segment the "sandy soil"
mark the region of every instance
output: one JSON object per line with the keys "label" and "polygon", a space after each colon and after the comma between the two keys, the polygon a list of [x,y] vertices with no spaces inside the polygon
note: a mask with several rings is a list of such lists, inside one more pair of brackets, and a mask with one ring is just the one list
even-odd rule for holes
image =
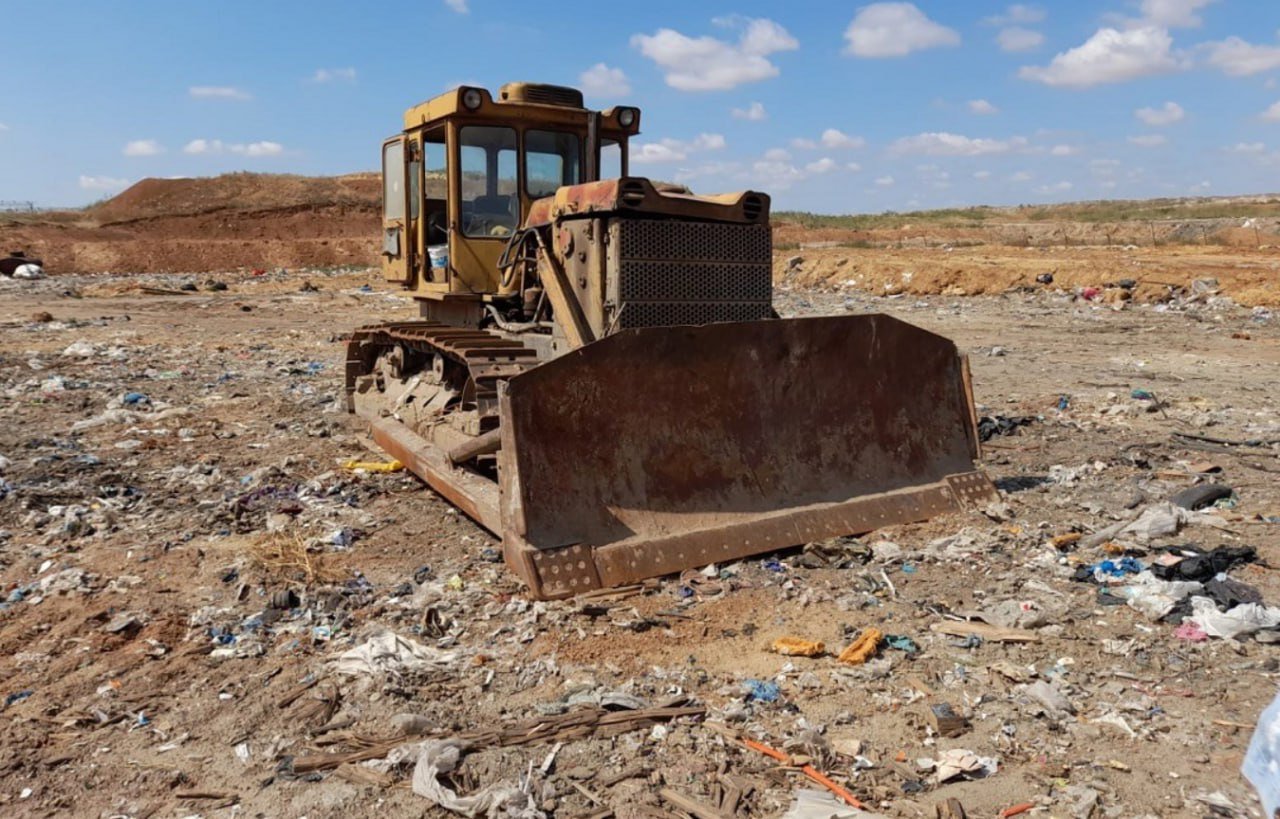
{"label": "sandy soil", "polygon": [[[1237,263],[1224,253],[963,253],[964,264],[1005,271],[996,295],[975,276],[958,276],[948,287],[979,296],[917,296],[902,276],[907,257],[833,248],[811,253],[781,281],[783,314],[885,311],[953,338],[971,355],[977,397],[986,412],[1040,419],[987,447],[984,466],[1003,489],[1007,510],[965,513],[840,544],[843,567],[823,566],[809,549],[742,562],[703,582],[669,578],[644,595],[600,603],[530,604],[493,556],[494,540],[408,476],[348,473],[340,462],[375,457],[339,405],[343,333],[354,325],[409,316],[413,308],[364,272],[221,274],[228,291],[142,296],[138,283],[171,290],[206,277],[58,278],[4,289],[7,320],[0,328],[0,486],[0,698],[0,812],[7,816],[348,816],[445,815],[407,787],[408,770],[392,766],[389,787],[334,773],[294,776],[291,761],[392,737],[394,714],[421,714],[443,734],[536,717],[571,695],[621,689],[655,704],[679,694],[707,706],[708,716],[612,738],[566,741],[543,774],[549,745],[481,750],[468,756],[456,783],[463,790],[531,773],[535,806],[559,816],[583,816],[606,806],[625,819],[669,811],[656,792],[665,786],[710,803],[716,773],[746,777],[754,787],[742,815],[779,816],[804,780],[707,726],[716,722],[804,754],[886,816],[933,817],[935,803],[954,796],[976,817],[1031,801],[1037,816],[1257,816],[1258,805],[1238,771],[1253,723],[1280,681],[1280,648],[1248,640],[1189,642],[1126,606],[1102,605],[1096,586],[1071,580],[1073,564],[1109,556],[1100,548],[1058,551],[1051,537],[1096,529],[1199,480],[1208,459],[1237,494],[1222,529],[1197,524],[1133,551],[1143,561],[1164,544],[1253,544],[1263,560],[1232,573],[1280,604],[1280,498],[1277,447],[1193,448],[1176,430],[1234,440],[1280,436],[1275,376],[1280,360],[1280,326],[1267,314],[1214,299],[1128,306],[1082,301],[1051,286],[1004,293],[1034,271],[1055,270],[1059,284],[1145,272],[1227,280]],[[440,670],[348,677],[333,672],[332,659],[384,628],[460,656]],[[930,630],[950,613],[987,608],[1006,600],[1048,613],[1033,643],[963,643]],[[841,649],[853,630],[873,625],[917,642],[917,655],[886,649],[877,665],[843,671],[832,658],[784,658],[768,650],[772,638],[792,633]],[[991,777],[938,784],[916,762],[956,747],[999,761]],[[971,721],[960,737],[933,736],[924,710],[945,700]],[[1076,713],[1046,714],[1026,693],[1036,679],[1057,687]],[[267,547],[295,536],[310,545],[305,566],[280,565]],[[750,702],[743,689],[749,679],[778,682],[776,702]],[[898,544],[904,556],[887,560],[858,556],[881,539]],[[1165,411],[1129,397],[1136,387],[1157,393]],[[932,275],[943,277],[955,254],[930,256]],[[959,533],[971,539],[948,552],[936,542]],[[270,602],[287,591],[297,602],[281,611]],[[856,740],[868,767],[846,754]],[[871,293],[843,284],[858,275]],[[321,681],[289,701],[298,684]]]}

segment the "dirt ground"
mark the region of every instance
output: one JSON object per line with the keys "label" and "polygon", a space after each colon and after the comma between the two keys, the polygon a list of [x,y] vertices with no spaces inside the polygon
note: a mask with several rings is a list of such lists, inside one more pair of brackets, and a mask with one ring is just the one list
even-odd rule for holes
{"label": "dirt ground", "polygon": [[[628,695],[656,707],[680,699],[706,709],[696,715],[609,736],[502,747],[482,743],[450,780],[461,792],[500,782],[523,786],[530,804],[515,815],[671,816],[663,787],[714,806],[731,784],[746,784],[738,815],[780,816],[807,780],[729,735],[742,734],[811,759],[872,809],[887,816],[934,817],[934,804],[955,797],[974,818],[1029,802],[1029,816],[1261,816],[1259,803],[1238,770],[1260,711],[1280,681],[1280,647],[1249,638],[1186,640],[1098,586],[1073,579],[1076,566],[1127,554],[1148,565],[1162,547],[1252,545],[1260,557],[1230,575],[1280,604],[1280,325],[1265,308],[1250,309],[1210,293],[1151,304],[1082,300],[1065,271],[1092,267],[1107,277],[1147,266],[1152,257],[1097,251],[1077,259],[1017,253],[989,257],[992,270],[1016,254],[1026,272],[1054,268],[1063,287],[981,287],[980,278],[957,279],[966,294],[915,296],[897,261],[843,248],[796,252],[804,258],[779,282],[784,315],[884,311],[955,339],[970,356],[982,415],[1030,416],[1016,434],[994,438],[982,465],[1002,489],[1002,505],[662,580],[643,593],[623,598],[534,604],[496,561],[497,542],[407,475],[349,472],[346,459],[370,460],[360,428],[341,411],[342,337],[354,325],[412,315],[412,304],[382,289],[371,270],[222,274],[227,291],[210,292],[207,276],[72,277],[0,284],[0,813],[6,816],[311,816],[449,815],[409,788],[408,724],[438,737],[550,717],[571,707]],[[1220,482],[1235,490],[1223,508],[1186,520],[1180,532],[1083,546],[1089,535],[1200,481]],[[912,640],[918,651],[883,646],[878,658],[858,668],[830,657],[780,657],[771,641],[787,634],[822,641],[834,653],[871,626]],[[334,661],[386,630],[425,646],[427,666],[348,674]],[[1034,642],[949,637],[934,630],[961,612],[1010,613]],[[988,774],[940,783],[925,763],[952,749],[972,750]],[[1238,265],[1198,250],[1175,255],[1188,277],[1226,279]],[[949,703],[968,723],[958,736],[938,736],[925,713],[934,704]],[[371,761],[313,769],[317,755],[369,750]],[[1255,443],[1221,446],[1174,433]],[[198,293],[146,296],[196,282]]]}

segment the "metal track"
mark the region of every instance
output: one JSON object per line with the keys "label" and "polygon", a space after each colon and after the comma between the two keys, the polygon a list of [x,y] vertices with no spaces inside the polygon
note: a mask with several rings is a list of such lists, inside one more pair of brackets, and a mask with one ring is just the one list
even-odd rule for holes
{"label": "metal track", "polygon": [[454,326],[432,321],[412,321],[371,325],[357,329],[348,342],[345,376],[345,389],[350,409],[357,378],[371,371],[379,354],[398,345],[419,352],[441,355],[466,367],[474,388],[476,408],[482,416],[497,415],[497,382],[517,375],[539,364],[536,351],[520,342],[491,331]]}

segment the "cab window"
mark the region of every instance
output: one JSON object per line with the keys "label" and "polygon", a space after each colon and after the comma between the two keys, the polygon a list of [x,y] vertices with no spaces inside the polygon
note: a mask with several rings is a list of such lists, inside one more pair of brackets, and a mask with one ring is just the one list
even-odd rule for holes
{"label": "cab window", "polygon": [[619,141],[605,138],[601,140],[599,175],[600,179],[615,179],[622,177],[622,150]]}
{"label": "cab window", "polygon": [[403,220],[405,215],[405,180],[404,143],[400,139],[386,143],[383,149],[383,191],[384,221]]}
{"label": "cab window", "polygon": [[580,181],[581,141],[578,135],[570,133],[540,130],[530,130],[525,132],[526,189],[529,197],[538,198],[554,194],[559,187],[576,184]]}
{"label": "cab window", "polygon": [[516,133],[512,128],[486,126],[465,126],[460,131],[461,219],[463,234],[469,237],[506,237],[512,233],[519,221],[520,207],[517,184]]}

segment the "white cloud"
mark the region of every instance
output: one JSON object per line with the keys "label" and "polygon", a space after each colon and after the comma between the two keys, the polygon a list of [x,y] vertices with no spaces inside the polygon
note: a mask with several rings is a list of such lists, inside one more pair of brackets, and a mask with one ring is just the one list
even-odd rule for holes
{"label": "white cloud", "polygon": [[1035,190],[1036,194],[1046,195],[1050,195],[1058,193],[1064,193],[1073,189],[1074,185],[1068,181],[1061,181],[1051,185],[1038,186]]}
{"label": "white cloud", "polygon": [[344,68],[321,68],[316,70],[311,79],[312,82],[320,84],[339,82],[351,83],[355,82],[357,75],[356,69],[352,67]]}
{"label": "white cloud", "polygon": [[908,2],[880,2],[861,7],[844,33],[848,43],[844,53],[866,58],[903,57],[914,51],[958,45],[962,39],[957,32],[931,20],[913,4]]}
{"label": "white cloud", "polygon": [[865,139],[859,136],[850,136],[834,128],[826,128],[817,140],[804,137],[793,138],[790,142],[791,147],[797,150],[815,150],[820,146],[833,149],[852,149],[864,147],[866,143]]}
{"label": "white cloud", "polygon": [[1071,156],[1080,153],[1080,147],[1070,145],[1060,144],[1052,147],[1049,152],[1053,156],[1060,157]]}
{"label": "white cloud", "polygon": [[1008,179],[1012,182],[1018,183],[1030,181],[1033,178],[1031,174],[1025,171],[1020,171],[1011,175]]}
{"label": "white cloud", "polygon": [[833,128],[827,128],[821,135],[820,140],[822,145],[828,148],[841,149],[847,149],[860,148],[865,145],[865,139],[857,136],[849,136],[838,130]]}
{"label": "white cloud", "polygon": [[1133,115],[1149,126],[1156,127],[1166,126],[1179,122],[1185,118],[1185,110],[1175,102],[1167,102],[1159,108],[1144,107],[1136,110]]}
{"label": "white cloud", "polygon": [[967,105],[971,113],[979,115],[992,115],[998,113],[999,109],[995,105],[984,99],[976,99],[968,101]]}
{"label": "white cloud", "polygon": [[890,152],[897,154],[920,154],[938,156],[975,156],[1007,153],[1025,148],[1027,143],[1024,137],[1014,137],[1008,140],[1000,140],[985,138],[973,138],[945,132],[930,132],[898,139],[890,147]]}
{"label": "white cloud", "polygon": [[195,155],[212,155],[230,153],[254,158],[279,155],[283,153],[284,149],[280,143],[269,141],[260,141],[248,143],[225,143],[220,140],[194,139],[185,145],[183,149],[184,153]]}
{"label": "white cloud", "polygon": [[878,178],[874,181],[876,185],[883,188],[892,187],[895,183],[894,177],[887,175]]}
{"label": "white cloud", "polygon": [[850,162],[845,164],[846,169],[852,172],[861,172],[863,168],[861,164],[856,162]]}
{"label": "white cloud", "polygon": [[1266,146],[1263,142],[1247,143],[1242,142],[1226,148],[1226,151],[1237,154],[1254,155],[1262,154],[1266,152]]}
{"label": "white cloud", "polygon": [[586,96],[598,98],[620,98],[629,96],[632,91],[629,81],[622,69],[609,67],[606,63],[601,62],[593,65],[579,75],[579,86]]}
{"label": "white cloud", "polygon": [[1163,134],[1149,134],[1128,137],[1128,141],[1132,144],[1141,147],[1157,147],[1166,144],[1168,140]]}
{"label": "white cloud", "polygon": [[1208,52],[1207,64],[1231,76],[1248,76],[1280,68],[1280,46],[1254,45],[1235,35],[1224,40],[1205,44],[1203,48]]}
{"label": "white cloud", "polygon": [[986,18],[983,22],[988,25],[995,26],[1003,26],[1040,23],[1046,19],[1047,13],[1042,7],[1024,4],[1015,4],[1008,7],[1004,13]]}
{"label": "white cloud", "polygon": [[1101,84],[1121,82],[1147,76],[1175,71],[1181,67],[1181,61],[1171,53],[1172,39],[1166,29],[1148,26],[1121,31],[1111,28],[1101,28],[1082,45],[1059,54],[1046,67],[1024,66],[1018,73],[1022,78],[1054,86],[1082,88]]}
{"label": "white cloud", "polygon": [[191,86],[188,94],[193,98],[203,98],[245,100],[251,99],[251,94],[239,88],[224,86]]}
{"label": "white cloud", "polygon": [[991,172],[986,170],[981,170],[973,173],[973,178],[979,180],[988,180],[991,176]]}
{"label": "white cloud", "polygon": [[749,106],[745,109],[733,108],[731,113],[734,118],[750,121],[762,121],[767,119],[767,113],[764,105],[759,102],[751,102]]}
{"label": "white cloud", "polygon": [[469,12],[468,0],[444,0],[446,6],[458,14],[468,14]]}
{"label": "white cloud", "polygon": [[1023,52],[1033,50],[1041,46],[1045,40],[1044,35],[1037,31],[1021,27],[1014,26],[1000,29],[995,40],[1003,52]]}
{"label": "white cloud", "polygon": [[258,141],[243,146],[234,144],[230,146],[230,150],[234,153],[242,153],[250,157],[273,156],[280,155],[283,151],[283,146],[279,143],[268,141]]}
{"label": "white cloud", "polygon": [[763,187],[773,190],[785,189],[804,178],[804,173],[793,165],[784,161],[771,161],[766,159],[754,162],[751,168],[752,174],[752,179],[759,181]]}
{"label": "white cloud", "polygon": [[726,141],[722,134],[702,133],[689,142],[666,137],[656,142],[643,143],[632,148],[630,157],[632,162],[641,163],[664,163],[685,161],[690,154],[706,151],[722,150],[726,145]]}
{"label": "white cloud", "polygon": [[1188,189],[1192,192],[1201,192],[1209,189],[1213,186],[1210,180],[1205,180],[1192,186]]}
{"label": "white cloud", "polygon": [[1261,115],[1262,120],[1274,122],[1280,122],[1280,102],[1276,102],[1267,108]]}
{"label": "white cloud", "polygon": [[128,142],[124,147],[122,153],[126,156],[136,157],[157,155],[164,152],[164,148],[155,139],[143,139]]}
{"label": "white cloud", "polygon": [[105,176],[97,176],[79,175],[79,187],[85,190],[103,191],[118,190],[127,187],[130,183],[128,179],[116,178]]}
{"label": "white cloud", "polygon": [[780,25],[768,19],[745,19],[737,22],[745,27],[736,44],[708,36],[693,38],[671,29],[661,29],[652,35],[636,34],[631,39],[631,44],[665,71],[665,81],[671,87],[685,91],[727,90],[746,83],[756,82],[777,76],[780,70],[767,58],[772,53],[797,49],[799,43]]}
{"label": "white cloud", "polygon": [[764,155],[764,160],[775,162],[785,162],[791,160],[791,154],[786,150],[782,148],[773,148],[766,151]]}
{"label": "white cloud", "polygon": [[1218,1],[1216,0],[1142,0],[1141,9],[1143,20],[1156,26],[1176,28],[1181,27],[1198,27],[1203,22],[1196,12]]}
{"label": "white cloud", "polygon": [[805,172],[811,174],[824,174],[829,172],[835,168],[837,163],[830,158],[825,157],[809,163],[805,165]]}

